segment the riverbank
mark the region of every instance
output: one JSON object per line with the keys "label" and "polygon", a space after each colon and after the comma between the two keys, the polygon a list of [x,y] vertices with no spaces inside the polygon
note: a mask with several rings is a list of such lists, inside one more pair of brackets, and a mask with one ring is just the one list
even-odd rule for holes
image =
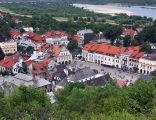
{"label": "riverbank", "polygon": [[108,6],[106,7],[102,7],[102,5],[98,5],[100,7],[97,7],[97,5],[92,5],[84,4],[73,4],[73,6],[85,9],[91,11],[95,12],[96,13],[111,14],[109,15],[120,14],[126,14],[130,16],[130,15],[134,15],[133,12],[127,11],[129,10],[116,9]]}
{"label": "riverbank", "polygon": [[83,4],[73,4],[73,6],[80,8],[82,8],[86,10],[92,11],[96,13],[100,13],[112,15],[119,14],[126,14],[130,16],[133,15],[144,17],[156,19],[156,7],[154,6],[131,6],[120,4],[111,4],[99,5]]}

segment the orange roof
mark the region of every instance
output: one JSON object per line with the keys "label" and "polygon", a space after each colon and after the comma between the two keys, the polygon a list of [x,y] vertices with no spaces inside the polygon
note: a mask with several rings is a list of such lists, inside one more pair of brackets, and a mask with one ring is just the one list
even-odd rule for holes
{"label": "orange roof", "polygon": [[78,35],[75,35],[75,37],[74,35],[72,39],[78,41],[82,40],[80,39],[82,38]]}
{"label": "orange roof", "polygon": [[11,68],[19,61],[16,59],[12,56],[7,56],[2,60],[0,62],[0,66],[7,68]]}
{"label": "orange roof", "polygon": [[49,64],[51,60],[47,58],[46,57],[43,61],[44,63],[48,65]]}
{"label": "orange roof", "polygon": [[45,52],[49,47],[50,49],[50,44],[44,43],[46,44],[41,45],[38,50],[38,51],[43,52]]}
{"label": "orange roof", "polygon": [[21,33],[15,30],[12,30],[10,33],[11,36],[19,36],[20,34]]}
{"label": "orange roof", "polygon": [[61,51],[61,48],[57,45],[53,45],[53,50],[52,48],[53,54],[54,57],[58,57]]}
{"label": "orange roof", "polygon": [[44,42],[45,40],[42,36],[33,32],[28,32],[28,35],[31,40],[35,42]]}
{"label": "orange roof", "polygon": [[85,45],[83,49],[84,50],[89,51],[87,50],[91,50],[89,49],[94,46],[96,43],[95,42],[91,42],[91,43]]}
{"label": "orange roof", "polygon": [[125,29],[127,28],[123,29],[122,35],[126,35],[124,36],[129,35],[132,37],[134,37],[137,33],[138,32],[132,29]]}
{"label": "orange roof", "polygon": [[123,47],[119,47],[111,45],[106,43],[100,44],[93,42],[90,43],[85,45],[83,49],[84,50],[91,52],[94,52],[102,54],[116,55],[123,54],[128,54],[132,57],[134,57],[138,58],[143,56],[144,54],[144,52],[140,52],[140,48],[139,46],[127,47],[128,48]]}
{"label": "orange roof", "polygon": [[57,30],[53,30],[48,32],[46,32],[43,36],[47,37],[58,38],[60,37],[67,36],[68,38],[69,34],[68,34],[63,31]]}
{"label": "orange roof", "polygon": [[46,72],[48,68],[48,66],[45,62],[41,61],[42,62],[37,62],[32,64],[33,70],[34,73],[37,74],[41,74]]}

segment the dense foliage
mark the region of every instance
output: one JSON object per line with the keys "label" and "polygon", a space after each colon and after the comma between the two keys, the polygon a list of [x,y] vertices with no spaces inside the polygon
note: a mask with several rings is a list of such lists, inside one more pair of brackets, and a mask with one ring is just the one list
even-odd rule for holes
{"label": "dense foliage", "polygon": [[108,82],[105,86],[100,87],[96,86],[85,86],[79,83],[67,85],[64,90],[61,91],[56,94],[56,103],[51,104],[49,99],[46,94],[45,91],[36,89],[32,87],[26,87],[22,86],[17,89],[9,96],[7,96],[1,93],[0,96],[0,118],[16,120],[21,119],[27,119],[25,120],[36,119],[41,120],[50,118],[52,120],[69,119],[78,120],[97,120],[101,119],[110,120],[155,120],[156,116],[155,112],[156,110],[156,81],[155,83],[156,77],[151,80],[145,81],[141,80],[137,81],[134,85],[127,86],[129,87],[120,88],[115,85],[113,81]]}
{"label": "dense foliage", "polygon": [[142,32],[140,32],[136,38],[138,41],[138,42],[142,43],[141,42],[156,43],[156,21],[155,21],[152,26],[145,27]]}
{"label": "dense foliage", "polygon": [[23,119],[24,120],[36,119],[40,120],[39,119],[43,120],[48,119],[51,115],[51,105],[50,101],[45,92],[46,91],[41,90],[37,90],[37,89],[33,87],[29,87],[21,86],[16,90],[9,96],[5,96],[5,95],[1,93],[0,96],[0,117],[4,119],[19,120]]}
{"label": "dense foliage", "polygon": [[55,114],[58,119],[76,119],[80,117],[81,115],[81,118],[86,120],[95,119],[102,119],[102,118],[110,120],[116,120],[115,116],[117,116],[122,120],[121,117],[125,120],[131,120],[146,119],[156,113],[152,113],[152,110],[156,109],[155,108],[155,93],[156,87],[155,79],[151,80],[153,81],[139,81],[135,84],[121,89],[116,86],[115,84],[109,83],[106,86],[102,87],[89,86],[85,87],[85,86],[79,84],[77,85],[73,85],[73,84],[68,86],[56,96],[58,101],[54,107],[56,109]]}

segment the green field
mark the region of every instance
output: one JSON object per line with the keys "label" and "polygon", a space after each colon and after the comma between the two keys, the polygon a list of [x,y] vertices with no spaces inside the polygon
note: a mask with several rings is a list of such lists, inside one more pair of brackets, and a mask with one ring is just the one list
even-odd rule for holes
{"label": "green field", "polygon": [[18,14],[12,11],[7,8],[3,7],[0,7],[0,11],[11,14],[11,15],[22,16],[29,17],[33,17],[30,15],[26,15]]}
{"label": "green field", "polygon": [[68,18],[66,17],[54,17],[52,18],[60,22],[64,22],[68,21]]}

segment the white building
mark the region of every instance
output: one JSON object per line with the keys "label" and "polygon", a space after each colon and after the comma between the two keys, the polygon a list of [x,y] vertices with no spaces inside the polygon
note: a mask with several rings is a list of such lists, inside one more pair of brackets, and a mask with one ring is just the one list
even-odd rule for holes
{"label": "white building", "polygon": [[14,87],[19,87],[21,85],[29,86],[33,86],[37,88],[41,88],[46,89],[49,93],[51,90],[51,83],[48,81],[42,78],[35,78],[35,80],[33,76],[20,73],[16,74],[18,75],[5,77],[0,77],[0,80],[3,80],[3,82],[11,83]]}
{"label": "white building", "polygon": [[139,73],[144,74],[150,74],[151,72],[156,70],[156,55],[154,54],[149,54],[151,55],[146,55],[146,56],[139,59]]}
{"label": "white building", "polygon": [[54,56],[57,63],[62,64],[68,64],[72,62],[72,54],[68,51],[70,50],[67,50],[64,46],[60,47],[55,45],[53,47],[53,56]]}
{"label": "white building", "polygon": [[13,54],[17,52],[17,42],[12,40],[11,41],[5,42],[0,42],[0,46],[4,53],[7,54]]}
{"label": "white building", "polygon": [[137,47],[127,47],[129,48],[113,46],[109,44],[106,43],[100,44],[93,42],[92,43],[86,44],[82,51],[82,56],[83,60],[90,62],[91,62],[107,66],[119,68],[123,69],[136,70],[137,67],[138,69],[139,59],[145,54],[142,52],[140,52],[140,47],[136,46]]}
{"label": "white building", "polygon": [[18,45],[19,43],[19,45],[24,47],[27,48],[29,46],[31,46],[35,48],[36,50],[37,47],[35,43],[33,42],[32,41],[32,40],[26,37],[22,37],[19,41]]}
{"label": "white building", "polygon": [[46,38],[46,43],[52,44],[55,45],[63,45],[67,46],[69,42],[68,39],[68,37],[66,36],[62,36],[58,37],[50,37]]}
{"label": "white building", "polygon": [[33,32],[34,31],[33,27],[25,27],[22,29],[26,32]]}
{"label": "white building", "polygon": [[47,43],[55,45],[63,45],[67,46],[69,42],[68,39],[69,34],[68,36],[68,34],[62,31],[57,30],[54,30],[47,32],[44,34],[43,35],[44,39],[45,37],[46,43]]}

